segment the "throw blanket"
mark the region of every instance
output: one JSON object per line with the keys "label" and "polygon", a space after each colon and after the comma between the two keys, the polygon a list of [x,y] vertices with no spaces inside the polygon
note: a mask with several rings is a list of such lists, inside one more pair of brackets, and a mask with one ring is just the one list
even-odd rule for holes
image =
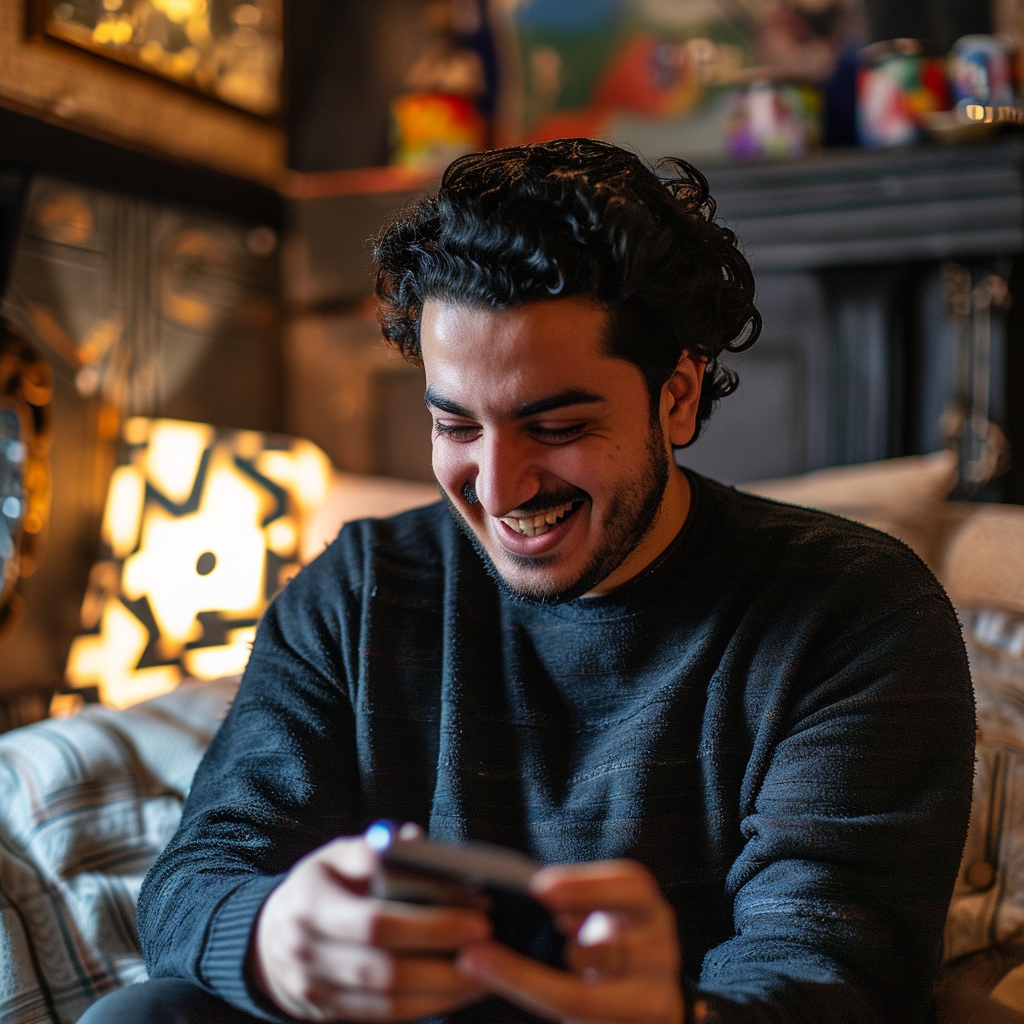
{"label": "throw blanket", "polygon": [[97,997],[119,986],[147,979],[135,931],[135,902],[145,872],[175,830],[195,770],[236,689],[238,678],[211,683],[187,683],[168,695],[122,712],[93,705],[72,719],[44,721],[0,736],[0,1020],[4,1024],[72,1024]]}

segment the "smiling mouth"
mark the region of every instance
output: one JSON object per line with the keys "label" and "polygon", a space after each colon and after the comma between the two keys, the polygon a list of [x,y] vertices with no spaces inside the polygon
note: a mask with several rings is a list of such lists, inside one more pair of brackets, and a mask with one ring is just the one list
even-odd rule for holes
{"label": "smiling mouth", "polygon": [[545,512],[529,518],[501,517],[500,521],[514,531],[522,535],[530,537],[539,536],[546,533],[555,525],[582,505],[582,501],[574,500],[563,504]]}

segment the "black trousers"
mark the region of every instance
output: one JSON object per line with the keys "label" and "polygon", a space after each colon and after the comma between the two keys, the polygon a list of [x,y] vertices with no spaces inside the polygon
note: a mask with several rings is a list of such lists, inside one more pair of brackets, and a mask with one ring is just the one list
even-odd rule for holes
{"label": "black trousers", "polygon": [[[94,1003],[79,1020],[78,1024],[257,1024],[259,1019],[236,1009],[187,981],[179,979],[158,979],[116,990]],[[940,993],[928,1018],[928,1024],[1023,1024],[1024,1015],[987,999],[985,991],[967,991],[960,993]]]}
{"label": "black trousers", "polygon": [[255,1024],[260,1019],[240,1011],[189,982],[181,979],[165,978],[125,987],[108,994],[93,1004],[79,1020],[79,1024]]}

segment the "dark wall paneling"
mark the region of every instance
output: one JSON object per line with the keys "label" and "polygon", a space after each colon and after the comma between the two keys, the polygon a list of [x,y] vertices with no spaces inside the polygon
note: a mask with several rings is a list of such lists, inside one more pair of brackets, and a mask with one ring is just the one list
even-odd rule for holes
{"label": "dark wall paneling", "polygon": [[936,146],[881,152],[857,151],[825,151],[803,162],[736,166],[709,170],[708,176],[722,219],[736,230],[757,272],[876,265],[1000,256],[1024,251],[1024,191],[1020,185],[1024,146],[1018,138],[993,143],[948,148]]}
{"label": "dark wall paneling", "polygon": [[334,308],[364,299],[372,290],[371,238],[378,234],[386,221],[404,203],[422,194],[419,190],[352,195],[340,195],[292,202],[289,213],[290,229],[286,255],[287,266],[286,297],[290,306],[304,310],[316,308]]}
{"label": "dark wall paneling", "polygon": [[762,335],[752,349],[726,360],[738,373],[740,383],[737,392],[722,401],[695,445],[677,452],[677,461],[691,468],[729,483],[789,475],[828,465],[828,340],[825,296],[818,277],[808,272],[759,274],[756,301],[765,323]]}
{"label": "dark wall paneling", "polygon": [[[712,168],[708,174],[721,219],[736,231],[754,269],[766,332],[754,348],[731,362],[741,375],[740,391],[722,402],[704,436],[679,461],[732,483],[820,468],[935,450],[943,444],[938,422],[954,391],[955,332],[942,287],[941,263],[953,259],[978,276],[1004,258],[1024,251],[1024,191],[1020,185],[1024,145],[1013,139],[988,145],[884,152],[823,153],[803,163]],[[993,421],[1007,425],[1018,463],[1023,462],[1021,322],[1018,310],[1007,338],[1003,313],[993,315],[991,402]],[[1009,486],[1020,488],[1021,470],[1015,470]]]}

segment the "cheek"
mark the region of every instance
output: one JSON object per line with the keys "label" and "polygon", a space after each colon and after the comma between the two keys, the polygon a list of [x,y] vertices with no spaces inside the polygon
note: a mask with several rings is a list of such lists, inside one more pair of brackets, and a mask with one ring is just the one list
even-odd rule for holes
{"label": "cheek", "polygon": [[472,463],[465,453],[456,446],[445,443],[444,439],[435,439],[432,446],[431,462],[434,475],[438,483],[451,494],[457,493],[465,482],[472,476]]}
{"label": "cheek", "polygon": [[583,490],[595,497],[610,484],[619,479],[635,462],[635,458],[613,444],[585,439],[578,443],[551,450],[546,460],[545,468],[554,476]]}

